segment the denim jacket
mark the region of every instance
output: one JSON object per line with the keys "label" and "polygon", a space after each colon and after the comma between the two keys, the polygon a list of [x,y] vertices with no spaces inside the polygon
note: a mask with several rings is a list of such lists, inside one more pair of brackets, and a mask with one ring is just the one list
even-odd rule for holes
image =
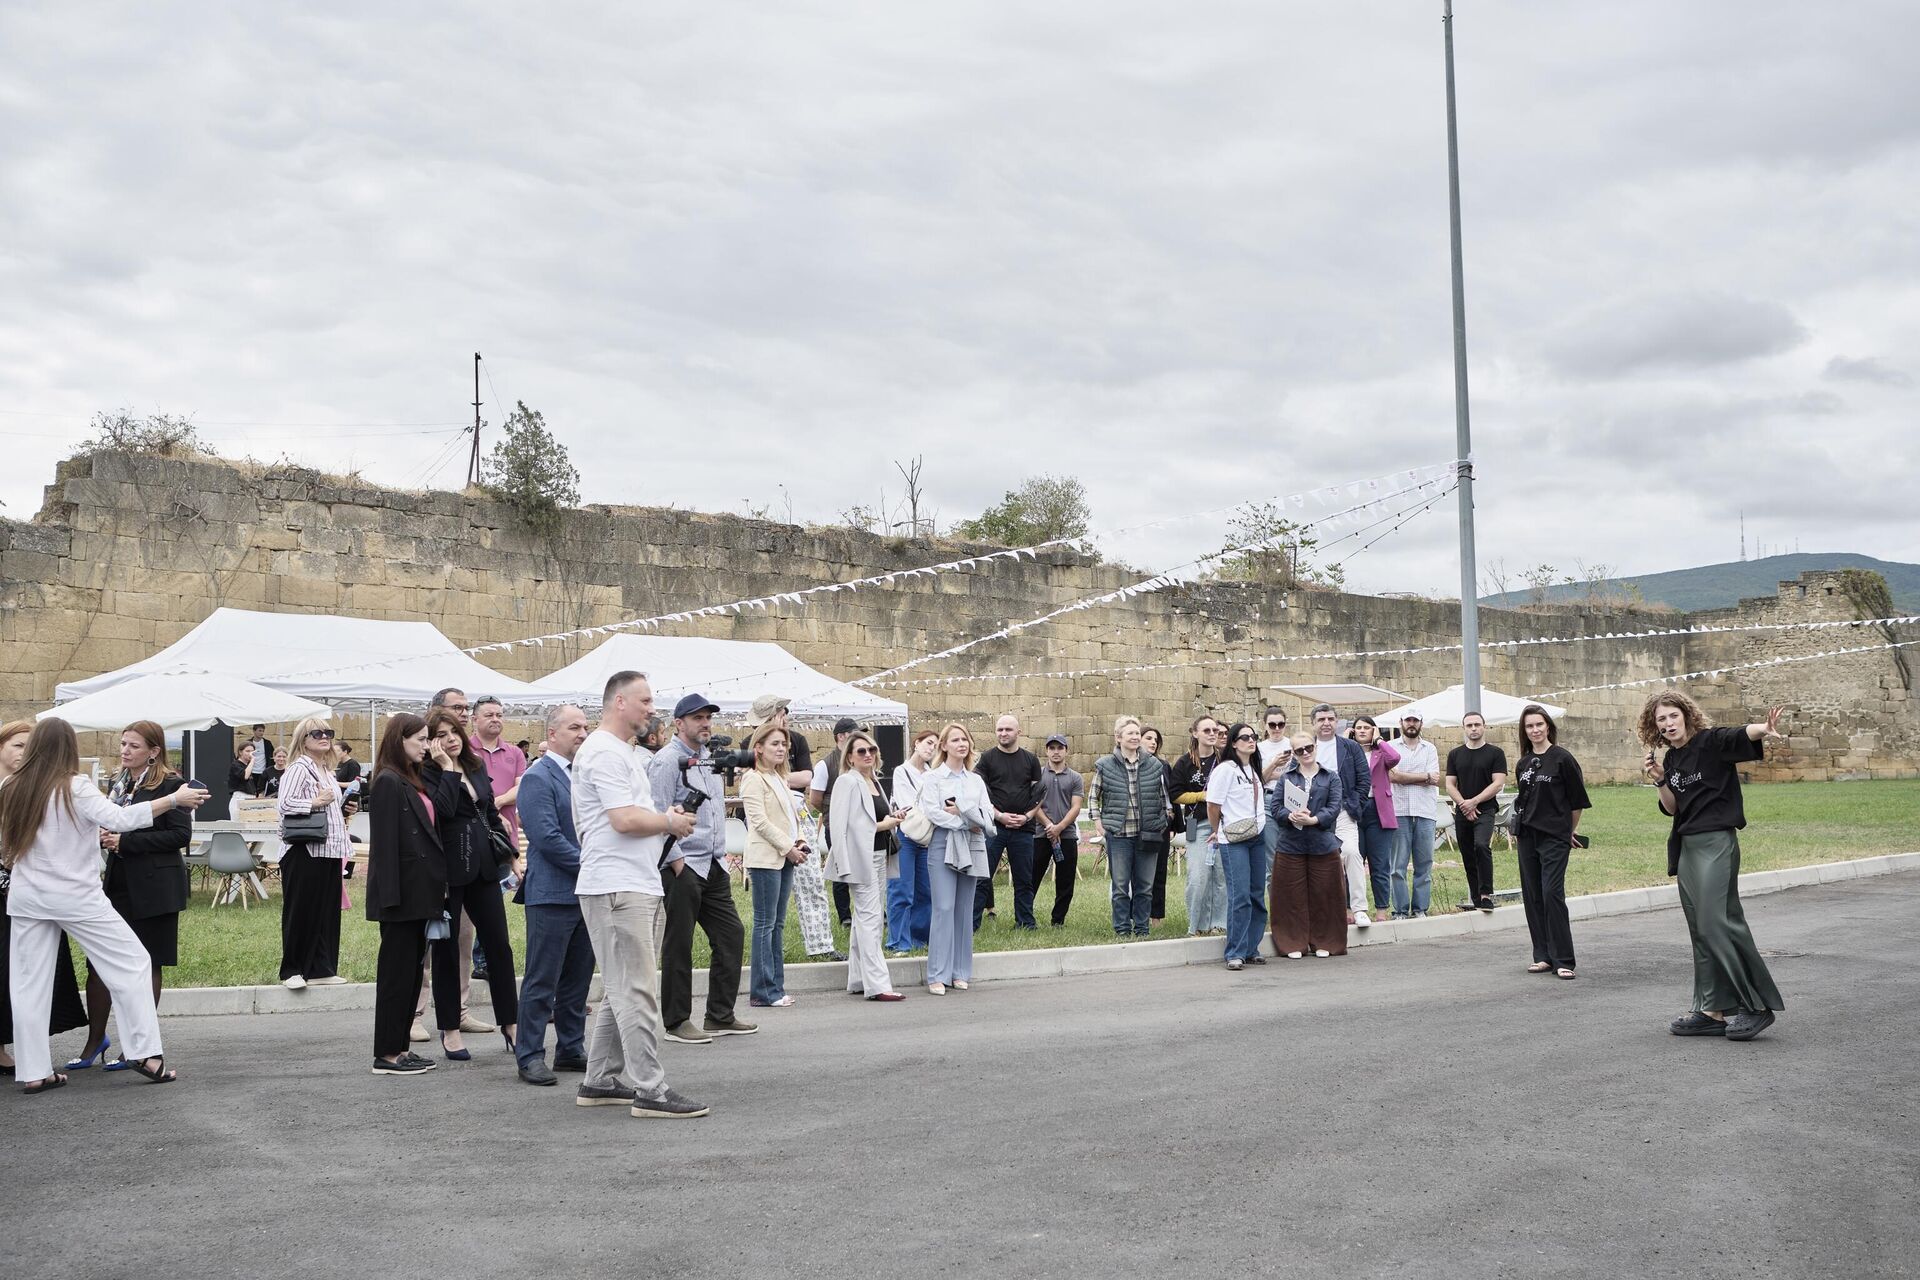
{"label": "denim jacket", "polygon": [[[1278,784],[1268,800],[1269,817],[1278,824],[1277,852],[1296,854],[1336,854],[1341,846],[1334,826],[1343,806],[1343,791],[1339,777],[1334,771],[1324,768],[1318,769],[1310,784],[1296,763],[1278,777]],[[1290,820],[1285,802],[1286,788],[1289,784],[1306,789],[1308,794],[1307,808],[1316,819],[1316,825],[1297,829]]]}

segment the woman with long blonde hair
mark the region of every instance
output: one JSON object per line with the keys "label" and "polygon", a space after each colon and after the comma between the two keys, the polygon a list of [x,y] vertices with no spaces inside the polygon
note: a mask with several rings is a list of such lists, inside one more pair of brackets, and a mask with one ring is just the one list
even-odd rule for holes
{"label": "woman with long blonde hair", "polygon": [[950,723],[941,730],[938,762],[925,774],[917,794],[916,809],[934,826],[927,853],[932,908],[930,922],[926,980],[930,994],[944,996],[949,985],[958,990],[969,989],[972,963],[972,904],[978,881],[988,875],[986,837],[994,826],[993,811],[984,780],[971,770],[976,758],[970,732],[960,723]]}
{"label": "woman with long blonde hair", "polygon": [[[66,935],[62,932],[55,950],[52,1003],[48,1031],[52,1035],[87,1025],[87,1016],[82,1002]],[[8,953],[10,932],[5,923],[7,891],[10,877],[4,865],[0,865],[0,1075],[11,1076],[14,1072],[14,1061],[4,1048],[12,1042],[13,1014],[10,993]],[[27,741],[33,727],[31,720],[19,720],[0,725],[0,782],[15,773],[24,759]]]}
{"label": "woman with long blonde hair", "polygon": [[[168,810],[148,827],[120,834],[110,830],[99,833],[99,846],[106,856],[104,884],[107,898],[145,948],[151,961],[152,999],[157,1007],[163,987],[163,969],[178,964],[178,921],[190,898],[190,883],[184,855],[192,840],[192,821],[184,808]],[[129,724],[119,736],[120,769],[109,783],[108,800],[124,807],[170,795],[185,782],[169,764],[163,728],[152,720]],[[110,988],[90,967],[85,989],[90,1032],[80,1057],[67,1063],[68,1070],[87,1069],[102,1055],[107,1045],[107,1022],[114,1003]],[[105,1064],[104,1070],[125,1070],[130,1064],[124,1057]]]}
{"label": "woman with long blonde hair", "polygon": [[81,770],[77,738],[67,721],[49,716],[32,729],[20,768],[0,784],[0,857],[12,874],[7,911],[11,917],[10,982],[14,1008],[18,1075],[27,1094],[37,1094],[66,1085],[67,1075],[53,1072],[47,1032],[55,963],[53,954],[63,928],[81,944],[90,966],[117,1002],[128,1066],[152,1082],[165,1083],[176,1077],[165,1065],[152,986],[153,963],[141,939],[109,901],[98,874],[101,831],[123,836],[152,827],[156,818],[178,810],[195,810],[208,796],[205,790],[179,785],[151,798],[116,806]]}
{"label": "woman with long blonde hair", "polygon": [[279,976],[283,986],[296,991],[310,985],[338,985],[346,981],[337,972],[341,920],[343,868],[352,854],[343,814],[342,792],[335,780],[335,731],[319,717],[307,717],[296,726],[290,746],[293,755],[279,786],[276,800],[279,817],[322,815],[325,833],[319,839],[289,842],[280,863],[283,892],[281,925],[282,951]]}

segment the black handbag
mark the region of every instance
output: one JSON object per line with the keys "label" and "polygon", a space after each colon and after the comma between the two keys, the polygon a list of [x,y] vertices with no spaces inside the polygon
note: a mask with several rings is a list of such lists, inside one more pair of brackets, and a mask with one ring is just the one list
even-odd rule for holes
{"label": "black handbag", "polygon": [[327,812],[323,809],[306,814],[288,814],[281,817],[279,833],[282,842],[289,845],[300,844],[324,844],[328,836]]}

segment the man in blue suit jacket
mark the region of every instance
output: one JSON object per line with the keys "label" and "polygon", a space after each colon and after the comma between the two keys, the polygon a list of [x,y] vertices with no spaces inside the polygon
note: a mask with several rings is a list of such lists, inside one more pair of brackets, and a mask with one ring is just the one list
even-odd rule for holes
{"label": "man in blue suit jacket", "polygon": [[[545,753],[521,777],[517,798],[518,818],[528,841],[525,880],[526,957],[515,1046],[519,1078],[530,1085],[556,1085],[555,1070],[585,1071],[585,1009],[596,961],[575,891],[580,862],[580,849],[573,818],[570,763],[590,730],[582,709],[566,704],[548,714]],[[545,1037],[550,1019],[557,1035],[554,1068],[545,1063]]]}
{"label": "man in blue suit jacket", "polygon": [[1351,739],[1338,735],[1338,713],[1329,703],[1315,706],[1312,715],[1319,766],[1337,774],[1342,786],[1342,805],[1336,826],[1348,894],[1350,922],[1363,928],[1370,927],[1366,895],[1369,876],[1360,852],[1358,820],[1362,807],[1372,804],[1370,767],[1365,749]]}

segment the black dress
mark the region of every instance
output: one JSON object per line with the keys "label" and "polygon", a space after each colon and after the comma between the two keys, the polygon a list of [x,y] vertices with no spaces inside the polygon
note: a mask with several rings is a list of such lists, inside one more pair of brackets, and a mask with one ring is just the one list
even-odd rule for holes
{"label": "black dress", "polygon": [[[55,1034],[89,1025],[81,997],[67,937],[62,931],[55,957],[53,992],[49,1033]],[[0,1041],[11,1042],[13,1037],[13,1014],[10,996],[9,964],[10,930],[4,917],[10,875],[0,866]]]}
{"label": "black dress", "polygon": [[[178,965],[178,921],[189,900],[190,883],[184,855],[192,840],[192,820],[190,810],[174,808],[159,816],[150,827],[120,834],[117,850],[108,855],[104,885],[107,898],[141,941],[156,968]],[[124,775],[113,786],[114,799],[130,804],[154,800],[180,789],[185,779],[172,774],[154,786],[127,790]]]}

